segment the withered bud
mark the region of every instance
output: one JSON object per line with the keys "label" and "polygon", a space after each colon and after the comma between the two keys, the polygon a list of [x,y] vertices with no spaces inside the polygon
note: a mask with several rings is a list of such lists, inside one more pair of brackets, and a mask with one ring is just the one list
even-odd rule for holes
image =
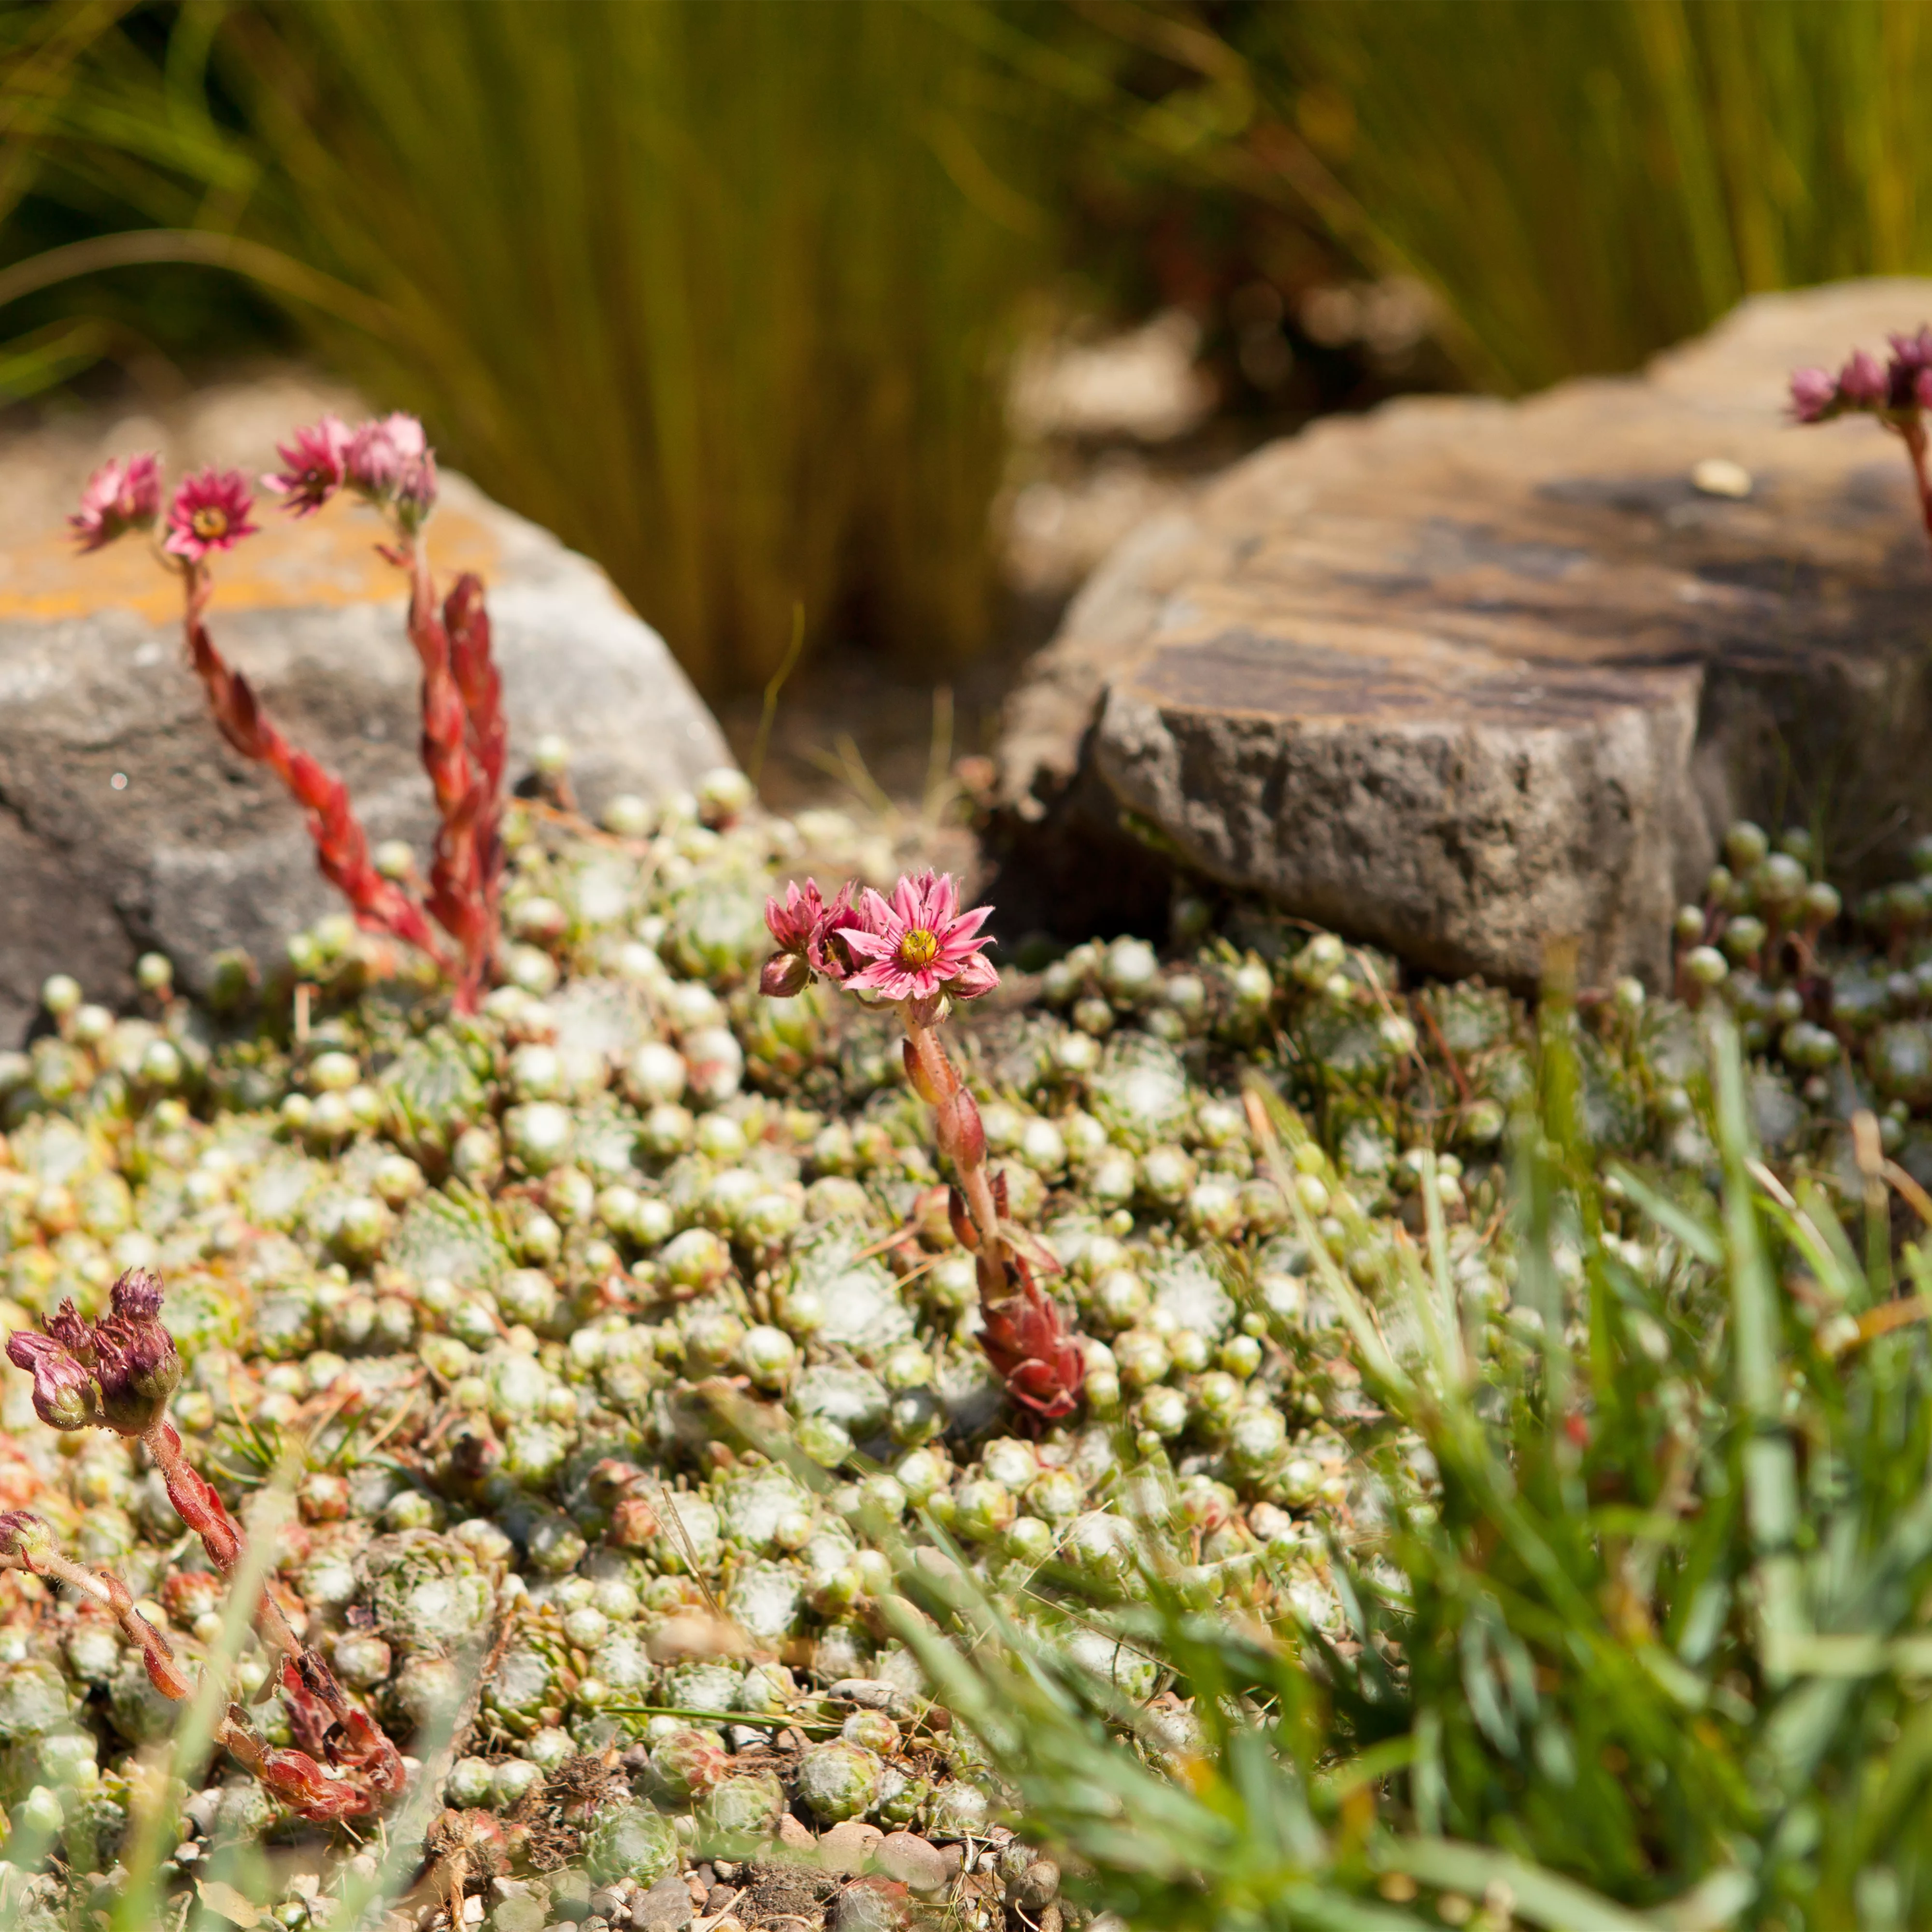
{"label": "withered bud", "polygon": [[62,1343],[52,1335],[20,1330],[9,1336],[6,1348],[10,1360],[17,1366],[31,1372],[34,1379],[32,1400],[37,1415],[49,1426],[62,1430],[78,1430],[100,1420],[98,1395],[92,1375]]}
{"label": "withered bud", "polygon": [[158,1277],[146,1269],[124,1272],[110,1291],[112,1312],[96,1324],[93,1333],[104,1420],[119,1433],[138,1438],[164,1417],[167,1402],[181,1380],[181,1364],[174,1341],[159,1319],[163,1290]]}
{"label": "withered bud", "polygon": [[0,1555],[29,1557],[37,1551],[52,1549],[53,1534],[46,1522],[30,1512],[17,1510],[0,1513]]}

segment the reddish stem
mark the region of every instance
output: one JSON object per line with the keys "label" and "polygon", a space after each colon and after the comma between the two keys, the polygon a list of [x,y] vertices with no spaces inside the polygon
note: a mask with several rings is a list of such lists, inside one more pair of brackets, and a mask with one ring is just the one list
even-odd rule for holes
{"label": "reddish stem", "polygon": [[1928,473],[1928,440],[1922,420],[1916,412],[1900,425],[1899,430],[1910,457],[1922,521],[1929,542],[1932,542],[1932,473]]}
{"label": "reddish stem", "polygon": [[[935,1139],[958,1177],[955,1230],[975,1254],[981,1304],[980,1346],[1012,1397],[1041,1419],[1052,1420],[1072,1412],[1084,1376],[1084,1358],[1053,1300],[1040,1290],[1024,1258],[1014,1249],[1003,1226],[1004,1178],[997,1184],[987,1168],[984,1134],[976,1106],[933,1029],[908,1002],[902,1010],[907,1030],[906,1055],[908,1073],[918,1091],[933,1108]],[[958,1218],[958,1202],[963,1198],[967,1219]]]}
{"label": "reddish stem", "polygon": [[1005,1284],[1004,1241],[986,1156],[983,1130],[980,1130],[976,1109],[933,1028],[920,1022],[908,1011],[904,1016],[912,1076],[922,1096],[934,1108],[937,1140],[952,1162],[980,1240],[980,1257],[992,1269],[1000,1288]]}
{"label": "reddish stem", "polygon": [[205,566],[194,562],[184,568],[186,603],[183,628],[193,666],[203,684],[215,722],[226,741],[242,756],[272,770],[306,812],[320,871],[346,896],[362,922],[420,949],[448,972],[451,962],[419,906],[398,884],[379,874],[370,860],[367,835],[350,804],[346,785],[310,756],[293,748],[268,717],[244,675],[229,665],[213,644],[203,620],[212,586]]}

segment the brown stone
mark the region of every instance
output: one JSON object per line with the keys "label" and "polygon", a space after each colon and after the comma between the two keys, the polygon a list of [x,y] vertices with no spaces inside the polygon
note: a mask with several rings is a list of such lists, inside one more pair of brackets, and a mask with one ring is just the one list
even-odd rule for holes
{"label": "brown stone", "polygon": [[880,1828],[861,1820],[849,1820],[836,1822],[820,1834],[818,1841],[819,1853],[827,1870],[854,1875],[863,1872],[885,1835]]}
{"label": "brown stone", "polygon": [[[136,536],[88,556],[76,554],[64,523],[88,472],[106,454],[158,448],[173,475],[205,460],[258,472],[274,465],[274,440],[328,406],[356,406],[303,378],[280,378],[198,393],[160,421],[82,412],[14,440],[0,469],[0,880],[10,916],[0,930],[0,1035],[10,1045],[33,1012],[39,981],[55,970],[73,973],[94,998],[126,998],[136,953],[157,947],[191,984],[212,950],[238,944],[271,960],[288,934],[340,903],[316,872],[302,813],[271,777],[230,753],[218,737],[180,640],[178,586]],[[211,632],[290,738],[346,778],[371,838],[410,837],[425,863],[434,813],[419,760],[417,664],[404,629],[404,581],[374,550],[382,530],[371,512],[344,502],[298,524],[260,499],[258,535],[216,560]],[[538,736],[560,732],[574,746],[573,782],[588,809],[620,790],[662,796],[729,759],[722,738],[658,636],[630,611],[594,564],[448,475],[428,536],[440,581],[473,568],[485,578],[511,730],[513,780]]]}
{"label": "brown stone", "polygon": [[914,1833],[898,1830],[885,1836],[873,1851],[873,1860],[878,1870],[919,1894],[928,1896],[944,1891],[950,1882],[946,1862],[940,1851],[926,1839]]}
{"label": "brown stone", "polygon": [[1532,399],[1408,398],[1270,446],[1123,543],[1090,581],[1010,705],[1001,751],[1002,913],[1063,929],[1157,914],[1171,860],[1438,970],[1533,981],[1551,940],[1578,940],[1586,977],[1664,972],[1670,911],[1696,890],[1731,817],[1822,824],[1834,877],[1857,884],[1932,820],[1932,657],[1925,647],[1932,569],[1901,447],[1864,419],[1801,430],[1785,413],[1786,375],[1932,317],[1932,280],[1862,282],[1750,300],[1706,336],[1658,358],[1641,376],[1574,381]]}

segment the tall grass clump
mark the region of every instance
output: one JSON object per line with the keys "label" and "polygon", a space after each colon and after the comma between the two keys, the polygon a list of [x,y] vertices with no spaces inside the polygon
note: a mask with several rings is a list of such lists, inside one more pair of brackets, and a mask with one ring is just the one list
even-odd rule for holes
{"label": "tall grass clump", "polygon": [[508,0],[486,7],[299,5],[183,10],[175,18],[147,11],[77,53],[84,76],[38,131],[47,194],[100,212],[104,199],[173,231],[186,259],[221,261],[291,302],[332,361],[374,394],[407,402],[486,489],[598,558],[711,692],[762,683],[784,652],[796,604],[814,628],[886,638],[926,661],[969,652],[982,640],[988,563],[986,521],[1003,448],[998,374],[1012,300],[1033,272],[1046,224],[1024,188],[1030,110],[921,8],[884,4],[795,8],[731,0],[553,5]]}
{"label": "tall grass clump", "polygon": [[[1681,1174],[1668,1192],[1629,1171],[1600,1174],[1580,1124],[1576,1068],[1561,1010],[1545,1017],[1540,1110],[1522,1124],[1508,1259],[1514,1307],[1488,1304],[1450,1269],[1439,1212],[1370,1269],[1302,1216],[1317,1280],[1340,1310],[1385,1426],[1350,1504],[1380,1534],[1352,1556],[1325,1552],[1326,1592],[1307,1586],[1309,1552],[1288,1540],[1203,1562],[1160,1456],[1131,1472],[1140,1539],[1104,1585],[1074,1561],[1041,1570],[1025,1598],[1002,1601],[929,1562],[903,1573],[924,1616],[903,1620],[941,1696],[984,1741],[1033,1837],[1058,1853],[1072,1889],[1141,1926],[1382,1928],[1440,1924],[1620,1932],[1661,1928],[1880,1932],[1932,1919],[1932,1645],[1928,1300],[1894,1281],[1893,1192],[1932,1208],[1880,1152],[1876,1122],[1862,1117],[1846,1218],[1818,1181],[1780,1180],[1756,1155],[1748,1124],[1748,1076],[1727,1022],[1711,1028],[1708,1180]],[[1294,1118],[1258,1086],[1250,1098],[1298,1173],[1334,1180]],[[1928,1268],[1924,1228],[1902,1250],[1906,1286],[1922,1290]],[[1095,1671],[1094,1631],[1121,1662]]]}
{"label": "tall grass clump", "polygon": [[1306,6],[1256,10],[1246,41],[1267,92],[1364,210],[1394,257],[1414,266],[1443,294],[1468,338],[1478,374],[1514,387],[1533,387],[1580,370],[1622,368],[1704,326],[1747,293],[1857,274],[1922,272],[1932,260],[1932,154],[1918,105],[1932,81],[1932,26],[1920,9],[1879,0],[1627,1],[1604,6],[1551,8],[1518,0],[1423,0],[1395,10]]}

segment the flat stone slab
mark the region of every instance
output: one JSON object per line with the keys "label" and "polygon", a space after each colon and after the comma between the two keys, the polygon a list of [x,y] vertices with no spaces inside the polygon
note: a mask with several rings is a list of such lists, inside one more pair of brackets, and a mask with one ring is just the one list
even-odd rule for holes
{"label": "flat stone slab", "polygon": [[[270,961],[287,935],[340,902],[318,874],[302,814],[274,780],[220,741],[180,640],[178,590],[137,537],[87,557],[75,555],[64,521],[92,464],[116,451],[163,447],[172,468],[210,459],[257,471],[273,466],[273,437],[345,400],[295,380],[206,392],[160,422],[82,418],[16,440],[0,464],[0,1038],[18,1038],[47,973],[72,972],[93,997],[114,1002],[130,993],[133,961],[150,946],[168,953],[190,983],[215,949],[239,944]],[[374,553],[381,528],[373,513],[344,502],[298,524],[265,501],[257,512],[262,532],[218,560],[212,632],[292,741],[345,776],[372,838],[408,837],[426,863],[434,814],[418,757],[418,665],[405,634],[404,578]],[[538,736],[559,732],[573,746],[572,782],[587,810],[621,791],[662,796],[731,759],[722,735],[657,634],[630,610],[597,566],[447,472],[429,538],[440,584],[468,568],[484,578],[511,732],[513,782]]]}
{"label": "flat stone slab", "polygon": [[1166,884],[1156,852],[1436,970],[1532,982],[1551,940],[1577,940],[1586,980],[1634,970],[1656,984],[1666,973],[1670,913],[1700,890],[1724,824],[1736,815],[1821,826],[1834,879],[1858,884],[1932,821],[1932,567],[1901,446],[1866,418],[1800,430],[1786,414],[1787,375],[1932,319],[1932,281],[1895,279],[1754,298],[1636,377],[1575,380],[1528,400],[1406,398],[1269,446],[1124,542],[1090,580],[1009,705],[1001,746],[998,842],[1004,910],[1060,928],[1153,914]]}

